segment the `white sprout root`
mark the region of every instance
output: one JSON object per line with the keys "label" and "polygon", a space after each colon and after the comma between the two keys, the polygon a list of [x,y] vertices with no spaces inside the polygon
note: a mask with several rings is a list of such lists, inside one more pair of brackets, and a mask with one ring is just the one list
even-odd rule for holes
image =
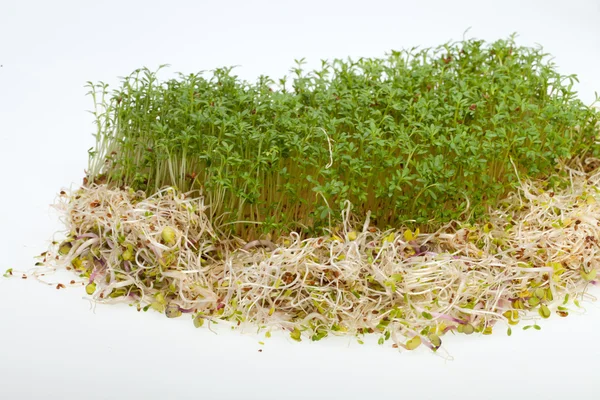
{"label": "white sprout root", "polygon": [[598,283],[596,276],[600,260],[599,236],[600,232],[600,171],[584,172],[567,168],[566,187],[555,192],[546,188],[545,181],[525,182],[490,215],[489,222],[479,225],[451,223],[434,233],[426,234],[403,229],[382,231],[370,226],[368,215],[359,226],[347,208],[343,225],[324,236],[303,239],[295,232],[274,242],[267,240],[245,242],[239,239],[228,239],[209,221],[203,197],[178,193],[172,188],[165,189],[148,198],[131,190],[112,189],[104,185],[85,187],[61,197],[58,206],[64,213],[64,221],[70,232],[66,241],[44,253],[42,273],[65,268],[77,271],[85,281],[87,291],[98,302],[126,301],[146,310],[150,307],[174,318],[188,312],[198,327],[206,320],[228,320],[238,325],[250,323],[266,329],[278,327],[289,330],[292,338],[300,341],[302,336],[317,340],[329,334],[361,335],[367,333],[380,333],[380,343],[390,339],[398,346],[411,350],[422,344],[436,351],[440,346],[442,335],[448,332],[490,334],[498,321],[514,324],[527,319],[548,318],[552,310],[562,317],[568,314],[569,299],[594,298],[586,291],[589,285]]}

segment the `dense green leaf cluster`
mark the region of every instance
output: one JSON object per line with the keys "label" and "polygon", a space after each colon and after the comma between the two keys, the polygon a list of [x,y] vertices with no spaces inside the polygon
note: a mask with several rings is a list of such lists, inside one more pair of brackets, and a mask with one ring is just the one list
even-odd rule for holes
{"label": "dense green leaf cluster", "polygon": [[384,58],[323,61],[320,70],[303,71],[301,59],[288,77],[275,81],[262,75],[255,84],[242,81],[228,68],[216,69],[210,77],[203,73],[184,75],[161,83],[151,71],[144,68],[125,78],[120,89],[109,93],[106,85],[92,85],[98,127],[97,146],[91,150],[89,177],[152,192],[169,184],[183,191],[201,187],[207,193],[213,216],[224,215],[224,222],[242,221],[261,222],[261,225],[235,224],[236,232],[248,236],[303,227],[320,227],[338,219],[345,200],[349,200],[358,214],[371,210],[374,222],[381,227],[407,222],[436,225],[460,217],[478,218],[517,181],[511,159],[521,174],[532,177],[552,174],[558,160],[569,160],[573,155],[594,154],[600,114],[577,99],[572,86],[577,77],[560,75],[541,49],[518,47],[512,38],[487,44],[479,40],[467,40],[426,50],[393,51]]}

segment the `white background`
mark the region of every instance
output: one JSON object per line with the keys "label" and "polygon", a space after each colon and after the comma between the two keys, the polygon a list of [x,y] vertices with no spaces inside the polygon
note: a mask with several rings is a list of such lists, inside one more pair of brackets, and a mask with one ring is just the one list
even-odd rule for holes
{"label": "white background", "polygon": [[[306,57],[313,67],[321,58],[379,56],[392,49],[436,45],[461,38],[470,26],[469,36],[493,41],[518,31],[520,45],[543,44],[564,73],[578,73],[580,97],[589,103],[600,88],[600,1],[343,1],[194,1],[0,1],[0,128],[0,269],[28,270],[34,263],[33,256],[45,250],[54,233],[63,228],[49,207],[59,189],[81,181],[87,162],[87,149],[93,145],[91,115],[85,112],[92,104],[83,86],[86,80],[118,83],[117,78],[139,67],[171,63],[171,71],[190,72],[240,64],[237,73],[247,80],[262,74],[280,77],[292,67],[294,58]],[[297,343],[276,334],[261,347],[258,335],[231,332],[221,324],[216,335],[204,328],[196,330],[188,319],[168,320],[157,313],[138,313],[126,306],[99,306],[92,312],[82,289],[57,290],[30,280],[0,278],[0,398],[5,399],[157,399],[186,398],[231,399],[385,398],[438,399],[556,398],[598,399],[600,305],[586,304],[587,314],[543,321],[541,331],[515,329],[512,338],[501,332],[491,336],[445,336],[445,346],[455,361],[448,361],[425,350],[402,354],[388,346],[358,345],[354,340],[338,339]]]}

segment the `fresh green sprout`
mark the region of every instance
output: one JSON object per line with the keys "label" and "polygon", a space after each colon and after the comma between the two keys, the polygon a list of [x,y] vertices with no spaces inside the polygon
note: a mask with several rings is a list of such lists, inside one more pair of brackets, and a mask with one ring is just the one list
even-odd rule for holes
{"label": "fresh green sprout", "polygon": [[[277,238],[273,247],[250,247],[242,239],[223,236],[219,226],[212,225],[204,196],[196,192],[182,193],[167,187],[148,197],[143,192],[102,185],[89,185],[60,198],[59,208],[64,213],[69,231],[69,252],[60,252],[65,243],[53,246],[42,258],[49,268],[70,268],[79,273],[96,301],[107,303],[126,301],[140,309],[153,308],[171,318],[189,314],[197,328],[206,322],[230,321],[233,327],[251,324],[269,331],[276,327],[287,329],[292,340],[301,341],[303,337],[319,340],[329,335],[381,334],[380,344],[390,340],[397,346],[411,351],[423,345],[437,352],[442,344],[441,336],[449,332],[490,334],[498,322],[514,325],[524,320],[550,317],[552,308],[565,317],[570,299],[584,295],[588,286],[599,282],[585,279],[581,272],[591,273],[600,267],[600,249],[595,244],[600,232],[600,172],[585,167],[596,161],[574,168],[563,166],[566,183],[557,190],[546,180],[522,180],[518,190],[508,196],[483,224],[451,223],[432,233],[413,232],[408,228],[382,231],[371,224],[368,215],[361,221],[351,214],[348,203],[341,224],[326,235],[303,238],[296,232]],[[129,250],[133,257],[122,257]],[[527,326],[540,329],[536,323]]]}
{"label": "fresh green sprout", "polygon": [[319,340],[330,335],[351,335],[380,334],[378,342],[413,351],[422,345],[438,352],[445,333],[491,334],[498,321],[512,326],[526,320],[568,315],[569,295],[577,308],[590,284],[596,284],[599,259],[596,243],[600,221],[598,157],[599,111],[578,101],[572,87],[577,77],[560,75],[541,49],[518,47],[512,38],[488,44],[474,39],[419,51],[392,51],[386,58],[323,61],[321,69],[306,73],[298,60],[291,80],[260,77],[255,85],[239,80],[228,67],[215,70],[211,76],[192,74],[161,82],[156,73],[142,68],[123,80],[121,88],[110,93],[107,84],[88,84],[96,106],[96,146],[92,148],[84,187],[59,199],[70,234],[51,248],[37,265],[71,269],[80,275],[87,293],[99,302],[128,302],[144,312],[151,308],[173,319],[189,313],[196,327],[229,320],[233,327],[249,324],[264,329],[285,328],[292,340]]}
{"label": "fresh green sprout", "polygon": [[[300,59],[291,76],[276,81],[264,76],[253,84],[241,80],[228,68],[218,68],[211,74],[182,74],[176,79],[160,81],[156,73],[142,68],[124,79],[120,88],[110,92],[106,84],[88,84],[96,106],[96,145],[91,149],[87,181],[144,190],[147,196],[169,186],[184,192],[200,189],[205,195],[211,221],[226,231],[249,241],[265,235],[286,235],[292,230],[314,235],[339,222],[347,200],[352,203],[358,216],[370,211],[372,224],[382,230],[410,223],[411,227],[431,231],[453,220],[479,221],[517,183],[517,173],[533,178],[546,177],[554,172],[558,160],[568,160],[573,156],[598,156],[597,135],[600,112],[579,102],[573,89],[575,75],[561,75],[541,48],[519,47],[512,38],[489,43],[472,39],[418,51],[392,51],[387,57],[324,61],[320,69],[306,72]],[[556,176],[549,177],[552,185],[562,181]]]}

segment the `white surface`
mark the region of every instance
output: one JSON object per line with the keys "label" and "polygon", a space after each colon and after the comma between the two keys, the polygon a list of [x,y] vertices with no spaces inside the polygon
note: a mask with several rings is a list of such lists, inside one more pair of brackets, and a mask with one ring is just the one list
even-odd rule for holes
{"label": "white surface", "polygon": [[[80,180],[87,163],[87,149],[93,144],[90,105],[83,86],[86,80],[113,82],[138,67],[171,63],[171,71],[189,72],[239,64],[238,75],[251,80],[261,73],[278,77],[288,72],[295,58],[307,57],[311,67],[322,58],[353,56],[379,56],[393,48],[437,45],[451,39],[458,40],[470,26],[469,36],[493,41],[518,31],[520,44],[542,43],[564,72],[579,74],[581,99],[592,101],[594,91],[600,91],[600,1],[362,1],[227,2],[107,1],[0,1],[0,195],[0,268],[28,269],[61,225],[48,207],[58,190]],[[138,313],[127,307],[98,306],[94,314],[80,289],[58,290],[28,280],[0,278],[0,399],[138,399],[202,398],[211,399],[408,398],[449,399],[555,398],[596,399],[600,348],[596,340],[600,324],[600,305],[587,304],[587,315],[543,321],[541,332],[515,329],[512,338],[499,333],[482,337],[446,336],[445,344],[455,361],[447,361],[424,350],[401,354],[388,346],[360,345],[346,339],[296,343],[282,336],[270,338],[263,347],[255,335],[229,331],[221,324],[218,336],[205,329],[195,329],[188,319],[168,320],[156,313]]]}

